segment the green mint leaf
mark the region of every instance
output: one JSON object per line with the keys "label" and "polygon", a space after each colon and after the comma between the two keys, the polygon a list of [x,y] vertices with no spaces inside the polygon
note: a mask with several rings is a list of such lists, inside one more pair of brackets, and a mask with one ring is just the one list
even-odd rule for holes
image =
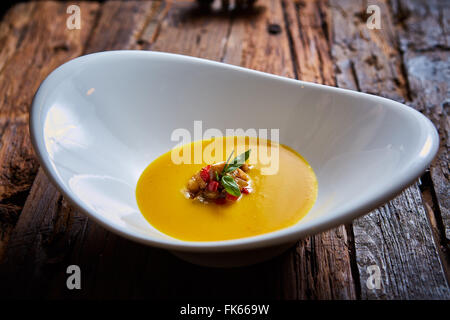
{"label": "green mint leaf", "polygon": [[250,153],[251,149],[250,149],[236,157],[229,165],[224,168],[223,173],[233,172],[235,170],[240,167],[248,160]]}
{"label": "green mint leaf", "polygon": [[240,188],[231,176],[224,175],[223,177],[222,175],[221,183],[225,190],[230,194],[234,196],[239,197],[241,194]]}

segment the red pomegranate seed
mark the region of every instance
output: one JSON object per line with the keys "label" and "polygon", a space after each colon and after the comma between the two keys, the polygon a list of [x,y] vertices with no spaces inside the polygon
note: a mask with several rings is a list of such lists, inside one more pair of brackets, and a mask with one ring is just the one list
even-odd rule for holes
{"label": "red pomegranate seed", "polygon": [[207,189],[212,192],[213,192],[217,191],[219,184],[217,181],[210,181],[208,184]]}
{"label": "red pomegranate seed", "polygon": [[249,188],[243,187],[245,188],[242,188],[241,192],[245,194],[249,194],[251,192],[247,189]]}
{"label": "red pomegranate seed", "polygon": [[227,192],[226,197],[227,199],[233,201],[235,201],[239,198],[235,196],[228,193]]}
{"label": "red pomegranate seed", "polygon": [[202,179],[206,182],[208,182],[210,179],[210,173],[209,175],[210,167],[212,166],[208,165],[207,166],[201,169],[200,175]]}

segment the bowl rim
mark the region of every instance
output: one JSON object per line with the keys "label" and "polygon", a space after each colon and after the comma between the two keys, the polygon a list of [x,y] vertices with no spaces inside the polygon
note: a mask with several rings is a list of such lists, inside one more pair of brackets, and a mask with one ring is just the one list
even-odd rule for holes
{"label": "bowl rim", "polygon": [[[393,198],[413,183],[427,168],[437,153],[439,146],[439,137],[436,129],[432,122],[420,112],[408,106],[390,99],[351,90],[328,86],[284,77],[228,64],[184,55],[161,52],[134,50],[114,50],[88,54],[72,59],[58,67],[49,74],[40,85],[35,94],[29,112],[29,129],[32,144],[42,168],[49,179],[69,202],[84,214],[106,229],[121,236],[139,243],[170,250],[192,252],[221,252],[253,249],[278,245],[290,242],[295,242],[305,237],[325,231],[350,222],[356,218],[367,213]],[[71,192],[60,182],[57,174],[54,170],[45,147],[43,129],[40,125],[42,107],[46,97],[46,92],[52,89],[49,84],[52,78],[58,73],[63,73],[69,65],[80,63],[86,60],[115,55],[125,55],[130,58],[145,56],[150,58],[157,57],[175,61],[181,60],[191,63],[199,63],[221,68],[243,72],[249,75],[273,79],[310,88],[316,88],[350,96],[360,97],[382,103],[389,108],[396,108],[410,114],[427,133],[431,143],[428,153],[418,161],[415,161],[411,169],[402,175],[385,189],[379,190],[370,201],[357,201],[350,210],[334,210],[333,214],[312,219],[303,223],[260,235],[236,239],[219,241],[185,241],[169,237],[168,239],[156,238],[152,236],[138,234],[110,221],[73,197]]]}

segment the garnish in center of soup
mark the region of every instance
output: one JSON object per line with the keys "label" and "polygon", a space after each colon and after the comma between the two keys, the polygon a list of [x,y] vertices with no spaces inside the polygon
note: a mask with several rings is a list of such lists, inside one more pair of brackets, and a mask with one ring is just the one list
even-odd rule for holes
{"label": "garnish in center of soup", "polygon": [[187,196],[192,199],[205,203],[213,202],[217,204],[224,204],[228,201],[234,202],[238,200],[242,194],[248,194],[252,191],[251,184],[251,180],[248,174],[250,166],[244,162],[249,158],[250,149],[237,157],[230,163],[229,162],[231,155],[227,161],[205,166],[199,171],[191,177],[187,184]]}
{"label": "garnish in center of soup", "polygon": [[[312,207],[317,197],[317,180],[311,167],[298,153],[286,146],[262,138],[234,137],[230,136],[198,141],[176,148],[164,154],[152,162],[143,172],[137,184],[136,191],[137,202],[140,210],[149,223],[161,232],[178,239],[188,241],[215,241],[242,238],[270,232],[294,225],[305,216]],[[181,162],[175,159],[181,158],[189,161]],[[198,151],[202,155],[198,161]]]}

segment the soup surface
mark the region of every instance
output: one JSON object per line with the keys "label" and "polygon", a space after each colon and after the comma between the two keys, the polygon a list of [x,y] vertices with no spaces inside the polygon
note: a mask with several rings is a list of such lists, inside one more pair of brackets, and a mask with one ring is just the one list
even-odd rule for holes
{"label": "soup surface", "polygon": [[[294,225],[311,209],[316,199],[318,189],[316,177],[310,165],[297,153],[286,146],[261,139],[252,139],[241,137],[222,137],[209,140],[197,141],[175,149],[164,154],[152,162],[143,172],[136,186],[136,196],[139,209],[150,224],[160,231],[172,237],[187,241],[212,241],[227,240],[253,236],[277,230]],[[246,150],[251,150],[248,162],[251,168],[247,173],[251,178],[252,192],[241,196],[237,201],[218,204],[214,202],[206,203],[192,200],[186,194],[186,185],[192,175],[206,165],[226,161],[232,151],[236,155]],[[180,155],[191,160],[191,164],[182,163],[178,165]],[[201,163],[194,163],[194,154],[198,155],[198,151],[202,152]],[[218,146],[223,146],[223,151],[219,152]]]}

